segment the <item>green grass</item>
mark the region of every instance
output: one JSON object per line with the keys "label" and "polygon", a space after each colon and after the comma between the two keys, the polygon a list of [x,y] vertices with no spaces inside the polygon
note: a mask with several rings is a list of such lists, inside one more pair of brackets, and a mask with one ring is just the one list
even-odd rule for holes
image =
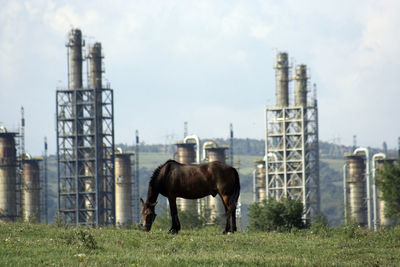
{"label": "green grass", "polygon": [[[153,229],[149,234],[136,230],[108,228],[97,229],[69,228],[21,223],[0,223],[0,265],[15,266],[40,265],[45,266],[53,265],[58,266],[87,266],[200,266],[294,266],[396,266],[400,261],[400,229],[375,233],[357,227],[349,228],[331,229],[317,234],[310,231],[297,231],[293,233],[238,233],[231,235],[222,235],[220,229],[212,227],[200,230],[182,231],[177,235],[169,235],[164,231]],[[87,239],[83,240],[81,235],[90,235],[96,246],[91,246]]]}

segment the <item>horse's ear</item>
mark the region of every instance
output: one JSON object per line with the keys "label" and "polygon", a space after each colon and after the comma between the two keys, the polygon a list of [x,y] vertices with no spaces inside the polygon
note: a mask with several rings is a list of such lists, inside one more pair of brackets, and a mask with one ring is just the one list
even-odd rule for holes
{"label": "horse's ear", "polygon": [[156,206],[158,202],[156,201],[155,203],[151,203],[150,206],[155,207]]}
{"label": "horse's ear", "polygon": [[140,201],[143,207],[145,206],[145,204],[142,198],[140,198]]}

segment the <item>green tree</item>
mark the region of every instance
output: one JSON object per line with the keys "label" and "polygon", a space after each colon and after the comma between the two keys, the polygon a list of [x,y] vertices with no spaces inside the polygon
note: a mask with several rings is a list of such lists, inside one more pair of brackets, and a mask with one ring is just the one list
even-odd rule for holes
{"label": "green tree", "polygon": [[400,166],[399,162],[391,163],[386,162],[383,167],[384,168],[378,169],[377,175],[376,184],[382,194],[381,199],[386,202],[385,216],[389,218],[392,217],[396,217],[400,218]]}
{"label": "green tree", "polygon": [[290,231],[293,227],[298,228],[304,228],[304,223],[302,219],[303,211],[303,205],[300,201],[289,199],[285,199],[281,202],[274,199],[268,199],[270,200],[265,200],[261,203],[256,203],[252,204],[249,208],[249,227],[248,227],[250,231]]}

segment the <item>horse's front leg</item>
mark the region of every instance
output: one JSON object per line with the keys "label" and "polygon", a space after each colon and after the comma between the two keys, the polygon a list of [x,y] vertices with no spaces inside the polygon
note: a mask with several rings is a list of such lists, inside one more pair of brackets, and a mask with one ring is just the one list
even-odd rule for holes
{"label": "horse's front leg", "polygon": [[170,197],[168,198],[169,202],[171,215],[172,224],[171,228],[168,233],[172,234],[176,234],[179,232],[180,228],[180,224],[178,216],[176,201],[176,198],[174,197]]}

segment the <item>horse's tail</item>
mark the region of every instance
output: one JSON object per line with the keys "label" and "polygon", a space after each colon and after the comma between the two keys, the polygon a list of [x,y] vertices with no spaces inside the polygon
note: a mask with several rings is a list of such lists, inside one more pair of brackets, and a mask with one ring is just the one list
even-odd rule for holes
{"label": "horse's tail", "polygon": [[236,208],[237,203],[239,198],[240,192],[240,184],[239,175],[236,169],[232,167],[234,174],[234,184],[232,197],[229,200],[229,206],[232,207]]}

